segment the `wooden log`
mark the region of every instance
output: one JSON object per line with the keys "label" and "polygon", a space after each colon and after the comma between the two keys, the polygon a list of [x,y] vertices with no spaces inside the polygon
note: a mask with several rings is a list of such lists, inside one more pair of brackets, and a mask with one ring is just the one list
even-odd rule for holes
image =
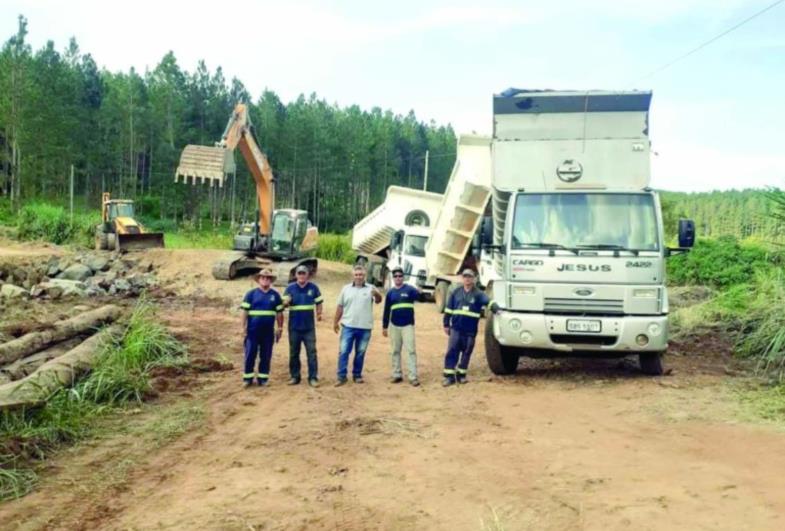
{"label": "wooden log", "polygon": [[35,407],[44,404],[48,397],[60,388],[73,385],[78,378],[89,371],[102,353],[103,344],[122,334],[122,327],[118,325],[113,325],[102,330],[66,353],[41,365],[37,370],[30,375],[18,381],[0,385],[0,410]]}
{"label": "wooden log", "polygon": [[98,328],[103,324],[110,323],[119,318],[122,312],[120,307],[113,305],[107,305],[54,324],[53,328],[27,334],[21,337],[0,345],[0,365],[5,365],[46,348],[53,344]]}
{"label": "wooden log", "polygon": [[45,362],[60,356],[66,353],[78,345],[88,337],[86,333],[63,341],[31,355],[21,358],[10,364],[0,368],[0,383],[5,383],[18,380],[32,373]]}

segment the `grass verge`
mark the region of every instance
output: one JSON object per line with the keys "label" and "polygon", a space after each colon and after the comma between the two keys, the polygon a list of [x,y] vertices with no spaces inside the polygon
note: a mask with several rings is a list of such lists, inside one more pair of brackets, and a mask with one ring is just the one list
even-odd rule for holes
{"label": "grass verge", "polygon": [[[8,411],[0,413],[0,500],[23,496],[33,488],[37,480],[35,469],[37,464],[59,448],[90,435],[99,419],[109,413],[142,401],[150,390],[150,371],[157,367],[168,366],[181,366],[188,363],[185,347],[174,339],[156,317],[154,306],[142,298],[133,311],[123,335],[117,342],[104,345],[104,351],[99,361],[88,376],[69,389],[61,389],[52,395],[44,407],[32,410]],[[180,421],[179,426],[187,425]]]}

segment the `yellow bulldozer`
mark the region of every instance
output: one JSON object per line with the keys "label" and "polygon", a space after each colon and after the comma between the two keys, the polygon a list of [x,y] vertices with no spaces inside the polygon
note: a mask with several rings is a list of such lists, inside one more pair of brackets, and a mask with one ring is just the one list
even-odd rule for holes
{"label": "yellow bulldozer", "polygon": [[147,232],[141,224],[135,218],[133,201],[125,199],[111,199],[110,193],[104,192],[102,196],[102,223],[96,226],[95,246],[96,250],[112,250],[123,251],[164,247],[164,233],[157,233]]}

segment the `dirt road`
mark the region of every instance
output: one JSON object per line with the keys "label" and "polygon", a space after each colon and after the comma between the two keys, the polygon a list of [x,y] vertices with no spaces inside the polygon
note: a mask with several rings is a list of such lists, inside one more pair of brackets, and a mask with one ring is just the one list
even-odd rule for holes
{"label": "dirt road", "polygon": [[[337,340],[330,327],[337,290],[350,275],[344,266],[324,265],[319,281],[326,296],[326,318],[317,331],[322,388],[288,387],[286,338],[276,347],[270,388],[240,388],[241,351],[237,310],[231,309],[249,286],[249,281],[217,282],[208,277],[212,253],[159,251],[154,255],[163,277],[194,297],[163,300],[161,315],[197,356],[229,356],[236,370],[208,375],[188,384],[188,392],[177,399],[204,403],[205,421],[166,446],[150,451],[126,433],[106,437],[58,456],[40,488],[28,497],[0,506],[1,528],[213,529],[785,529],[785,434],[773,428],[738,421],[724,375],[675,358],[673,376],[656,379],[639,376],[635,364],[616,361],[542,362],[522,365],[516,377],[495,378],[487,370],[481,341],[470,368],[470,384],[444,389],[439,384],[445,337],[432,304],[418,307],[418,348],[422,387],[390,384],[387,343],[378,327],[374,332],[366,363],[367,383],[334,388]],[[116,470],[125,462],[125,475],[108,488],[89,488],[98,471]]]}

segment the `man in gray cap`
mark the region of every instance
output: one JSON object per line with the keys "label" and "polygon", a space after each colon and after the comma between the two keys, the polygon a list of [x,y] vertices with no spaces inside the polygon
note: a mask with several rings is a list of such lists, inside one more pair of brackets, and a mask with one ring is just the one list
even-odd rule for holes
{"label": "man in gray cap", "polygon": [[[444,309],[443,325],[445,333],[449,336],[448,347],[445,357],[443,386],[448,386],[458,383],[466,383],[467,372],[477,333],[479,320],[490,301],[486,294],[475,287],[475,272],[470,269],[466,269],[462,272],[463,286],[452,291],[449,296]],[[496,305],[492,304],[491,310],[496,312]]]}
{"label": "man in gray cap", "polygon": [[288,333],[290,349],[290,377],[289,385],[300,384],[301,378],[300,346],[304,343],[307,356],[309,386],[318,387],[318,368],[314,312],[318,321],[322,321],[323,297],[317,285],[309,281],[310,273],[308,267],[301,265],[295,269],[296,281],[289,284],[284,292],[283,300],[289,311]]}

